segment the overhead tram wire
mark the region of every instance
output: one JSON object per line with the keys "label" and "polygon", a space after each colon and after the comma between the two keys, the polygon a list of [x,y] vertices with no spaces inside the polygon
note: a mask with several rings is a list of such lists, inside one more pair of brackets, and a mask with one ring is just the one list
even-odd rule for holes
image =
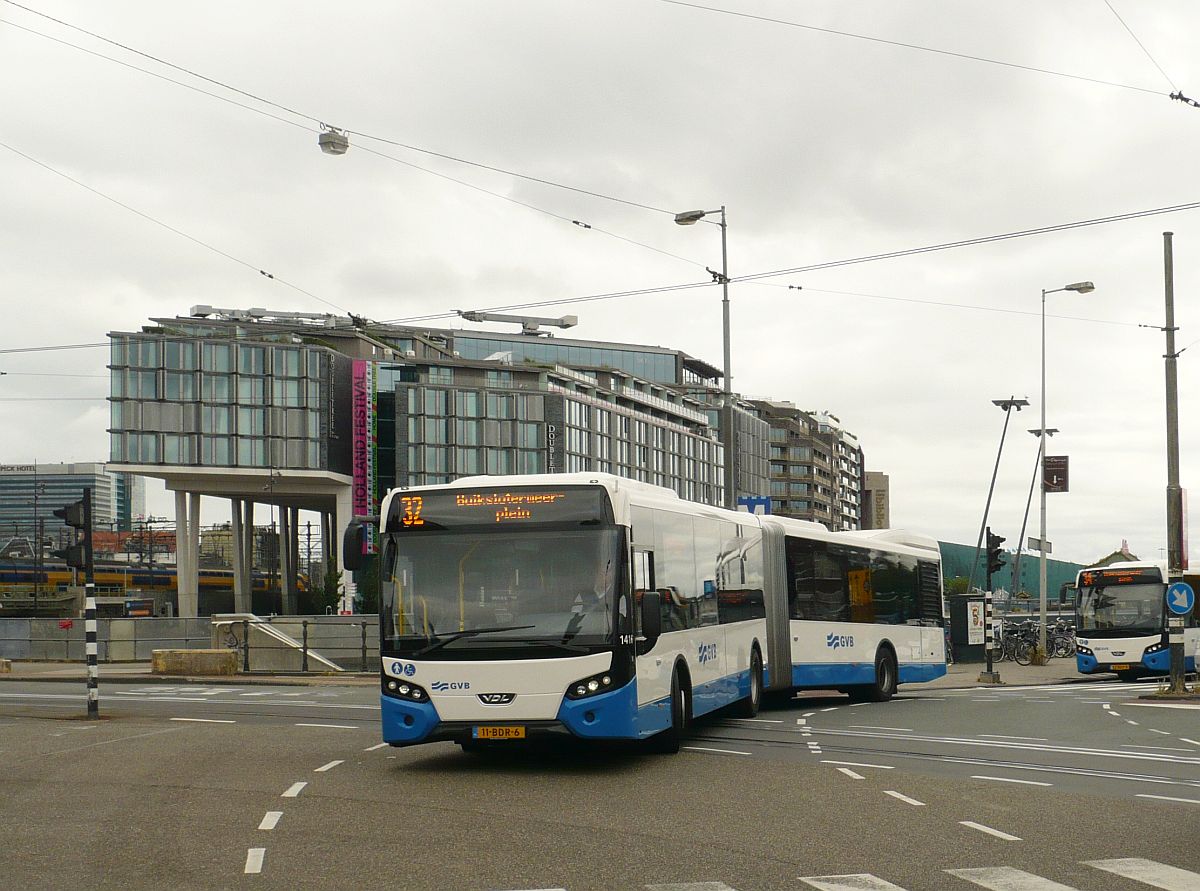
{"label": "overhead tram wire", "polygon": [[[763,279],[940,251],[1111,223],[1200,208],[1200,201],[1185,204],[1145,210],[982,237],[821,263],[781,270],[730,277],[730,282],[761,283]],[[482,307],[482,311],[509,311],[579,303],[710,286],[717,283],[705,282],[571,298],[566,298],[502,306]],[[455,317],[456,311],[430,315],[392,320],[385,324]]]}
{"label": "overhead tram wire", "polygon": [[1173,92],[1177,91],[1176,85],[1125,21],[1109,0],[1105,0],[1106,5],[1135,42],[1167,82]]}
{"label": "overhead tram wire", "polygon": [[[341,128],[357,136],[461,164],[500,173],[516,178],[588,196],[673,216],[675,211],[642,203],[475,161],[370,134],[353,128]],[[12,0],[0,1],[121,49],[254,100],[258,102],[312,122],[324,127],[327,120],[286,106],[189,69],[23,5]],[[163,77],[155,73],[11,22],[1,19],[2,23],[9,24],[40,36],[157,77]],[[168,78],[162,78],[169,82],[195,89],[184,83]],[[239,103],[233,103],[254,111],[262,111]],[[224,99],[202,89],[198,91]]]}
{"label": "overhead tram wire", "polygon": [[[360,144],[356,147],[362,151],[549,216],[585,229],[703,268],[705,264],[573,218],[519,200]],[[306,131],[306,125],[130,63],[0,18],[0,24],[4,24],[130,69]],[[635,207],[667,213],[671,211],[578,188],[429,150],[352,130],[357,136],[463,164]],[[195,73],[203,79],[311,121],[320,123],[319,119],[277,104]],[[160,60],[136,50],[129,50],[151,59]],[[186,69],[164,62],[179,70],[194,74]],[[127,49],[124,45],[99,37],[117,46]]]}
{"label": "overhead tram wire", "polygon": [[840,30],[810,25],[802,23],[680,0],[657,0],[662,3],[804,30],[955,58],[1030,72],[1156,95],[1163,95],[1160,91],[1144,87],[1011,62],[883,38],[874,37]]}
{"label": "overhead tram wire", "polygon": [[260,275],[342,312],[347,312],[346,309],[299,286],[189,234],[148,214],[118,200],[47,164],[1,141],[0,146],[53,173],[132,213],[242,266],[257,271]]}

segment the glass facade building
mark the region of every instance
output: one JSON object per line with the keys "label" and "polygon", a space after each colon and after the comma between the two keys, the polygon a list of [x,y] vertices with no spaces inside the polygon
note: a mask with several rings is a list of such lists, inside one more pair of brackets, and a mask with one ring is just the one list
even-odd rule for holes
{"label": "glass facade building", "polygon": [[94,528],[113,531],[129,531],[137,514],[144,512],[144,480],[130,474],[109,472],[103,463],[64,463],[66,464],[0,465],[0,540],[34,537],[40,523],[47,537],[56,542],[67,527],[52,512],[82,498],[84,488],[91,488]]}

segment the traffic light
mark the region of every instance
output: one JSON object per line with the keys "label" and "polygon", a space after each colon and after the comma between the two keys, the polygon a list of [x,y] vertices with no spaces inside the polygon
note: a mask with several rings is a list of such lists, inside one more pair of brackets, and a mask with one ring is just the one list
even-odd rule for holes
{"label": "traffic light", "polygon": [[88,569],[90,560],[91,520],[90,489],[86,489],[82,500],[73,502],[53,511],[54,516],[58,517],[69,527],[84,532],[83,539],[61,549],[51,551],[53,555],[62,559],[69,566],[76,569]]}
{"label": "traffic light", "polygon": [[990,577],[1001,570],[1007,564],[999,546],[1005,541],[1005,537],[993,534],[989,527],[986,532],[987,546],[986,556],[987,564],[987,572],[990,588]]}
{"label": "traffic light", "polygon": [[79,529],[84,529],[88,525],[84,501],[80,500],[69,504],[53,511],[54,516],[59,517],[67,526]]}

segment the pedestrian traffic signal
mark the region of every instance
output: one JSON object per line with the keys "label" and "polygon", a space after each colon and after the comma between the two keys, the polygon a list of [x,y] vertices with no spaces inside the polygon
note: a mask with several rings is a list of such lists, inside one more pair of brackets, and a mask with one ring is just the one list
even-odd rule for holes
{"label": "pedestrian traffic signal", "polygon": [[986,536],[987,540],[987,549],[986,553],[987,565],[987,573],[989,577],[995,573],[999,572],[1006,564],[1000,545],[1006,540],[1005,537],[993,534],[988,527]]}
{"label": "pedestrian traffic signal", "polygon": [[88,519],[84,501],[80,500],[69,504],[53,511],[54,516],[59,517],[68,526],[78,529],[84,529],[88,524]]}

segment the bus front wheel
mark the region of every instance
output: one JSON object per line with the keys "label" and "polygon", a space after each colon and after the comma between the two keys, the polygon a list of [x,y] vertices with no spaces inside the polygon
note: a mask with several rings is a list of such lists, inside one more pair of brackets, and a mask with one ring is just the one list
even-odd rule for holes
{"label": "bus front wheel", "polygon": [[648,744],[651,751],[661,754],[673,754],[679,751],[682,737],[686,729],[690,713],[689,702],[689,689],[681,677],[680,672],[676,668],[672,678],[670,709],[671,724],[667,728],[649,739]]}

